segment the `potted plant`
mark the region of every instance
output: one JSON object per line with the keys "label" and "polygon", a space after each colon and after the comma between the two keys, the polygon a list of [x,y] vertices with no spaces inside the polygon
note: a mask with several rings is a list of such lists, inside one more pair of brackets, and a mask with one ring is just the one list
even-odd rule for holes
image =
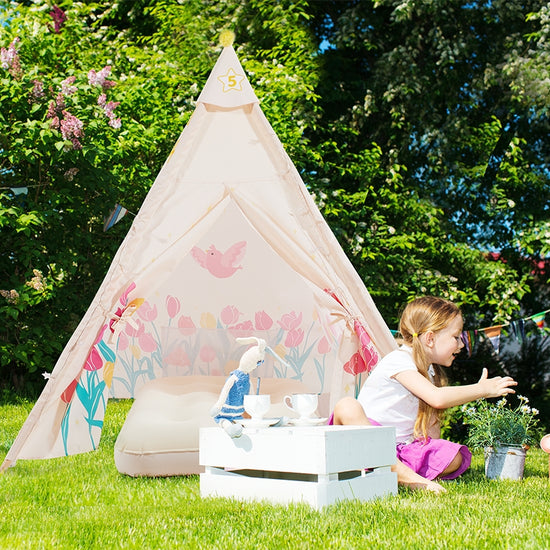
{"label": "potted plant", "polygon": [[485,455],[485,472],[487,477],[491,479],[497,478],[522,479],[526,453],[530,445],[536,442],[538,437],[538,410],[529,406],[527,397],[518,396],[519,403],[514,407],[510,406],[506,398],[502,398],[497,403],[484,400],[477,401],[474,405],[469,404],[462,407],[466,423],[469,429],[468,444],[473,448],[483,448]]}

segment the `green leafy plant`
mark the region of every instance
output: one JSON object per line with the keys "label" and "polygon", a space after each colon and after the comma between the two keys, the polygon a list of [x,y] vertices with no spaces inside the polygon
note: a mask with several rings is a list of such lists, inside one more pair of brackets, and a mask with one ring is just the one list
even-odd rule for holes
{"label": "green leafy plant", "polygon": [[475,448],[507,446],[528,446],[536,442],[538,435],[538,410],[528,405],[528,399],[522,396],[518,396],[519,403],[514,407],[510,406],[506,398],[501,399],[495,403],[484,400],[478,400],[474,406],[468,405],[463,406],[464,417],[469,430],[468,444]]}

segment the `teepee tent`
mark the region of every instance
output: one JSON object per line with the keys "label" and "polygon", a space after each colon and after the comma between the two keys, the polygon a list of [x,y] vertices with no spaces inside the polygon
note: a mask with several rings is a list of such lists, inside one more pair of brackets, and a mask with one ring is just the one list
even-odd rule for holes
{"label": "teepee tent", "polygon": [[62,353],[42,393],[8,453],[2,470],[19,459],[49,458],[89,451],[98,447],[108,397],[130,397],[149,380],[165,376],[224,376],[236,367],[242,350],[234,343],[238,336],[260,336],[287,364],[267,360],[259,369],[258,377],[298,379],[312,391],[326,397],[330,408],[341,396],[355,394],[362,373],[367,373],[380,357],[395,347],[394,340],[364,285],[316,207],[298,173],[266,119],[232,46],[225,46],[197,102],[196,109],[156,179],[108,271],[91,305]]}

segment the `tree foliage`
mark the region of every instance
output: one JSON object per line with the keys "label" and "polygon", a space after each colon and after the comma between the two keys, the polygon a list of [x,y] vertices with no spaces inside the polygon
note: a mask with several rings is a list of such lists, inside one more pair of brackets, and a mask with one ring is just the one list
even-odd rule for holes
{"label": "tree foliage", "polygon": [[189,115],[219,53],[218,36],[226,28],[236,32],[235,48],[268,118],[392,329],[400,309],[412,296],[437,293],[461,304],[470,323],[485,326],[546,309],[550,237],[548,167],[549,47],[550,16],[545,1],[380,0],[270,1],[138,0],[35,2],[0,2],[0,232],[2,251],[0,258],[0,376],[8,384],[37,383],[40,371],[48,371],[89,304],[130,222],[129,216],[105,233],[102,220],[117,201],[136,213]]}
{"label": "tree foliage", "polygon": [[[346,152],[354,156],[378,146],[379,178],[331,177],[327,185],[343,188],[341,211],[350,210],[349,251],[361,260],[378,255],[378,266],[365,261],[355,262],[387,315],[395,315],[397,308],[407,297],[426,292],[442,294],[462,304],[483,323],[504,322],[519,313],[523,297],[541,280],[532,274],[548,255],[548,213],[550,193],[548,182],[548,96],[540,93],[547,69],[548,8],[544,2],[490,2],[381,0],[374,2],[328,2],[316,5],[314,29],[330,44],[324,55],[326,76],[320,80],[320,94],[325,115],[318,140],[325,141],[327,135],[340,144],[346,143]],[[387,276],[388,263],[392,272],[397,265],[397,278],[386,288],[375,281]],[[496,265],[486,253],[497,250],[503,260]],[[389,194],[394,200],[387,206]]]}

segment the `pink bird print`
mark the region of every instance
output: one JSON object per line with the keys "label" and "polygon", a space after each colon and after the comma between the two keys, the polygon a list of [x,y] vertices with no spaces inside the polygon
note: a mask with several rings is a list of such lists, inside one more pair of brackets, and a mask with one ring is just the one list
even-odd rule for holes
{"label": "pink bird print", "polygon": [[226,278],[231,276],[238,270],[243,268],[239,264],[245,255],[246,249],[246,241],[242,241],[233,245],[223,253],[212,244],[206,252],[196,246],[191,249],[191,254],[198,264],[209,271],[214,276],[220,278]]}

